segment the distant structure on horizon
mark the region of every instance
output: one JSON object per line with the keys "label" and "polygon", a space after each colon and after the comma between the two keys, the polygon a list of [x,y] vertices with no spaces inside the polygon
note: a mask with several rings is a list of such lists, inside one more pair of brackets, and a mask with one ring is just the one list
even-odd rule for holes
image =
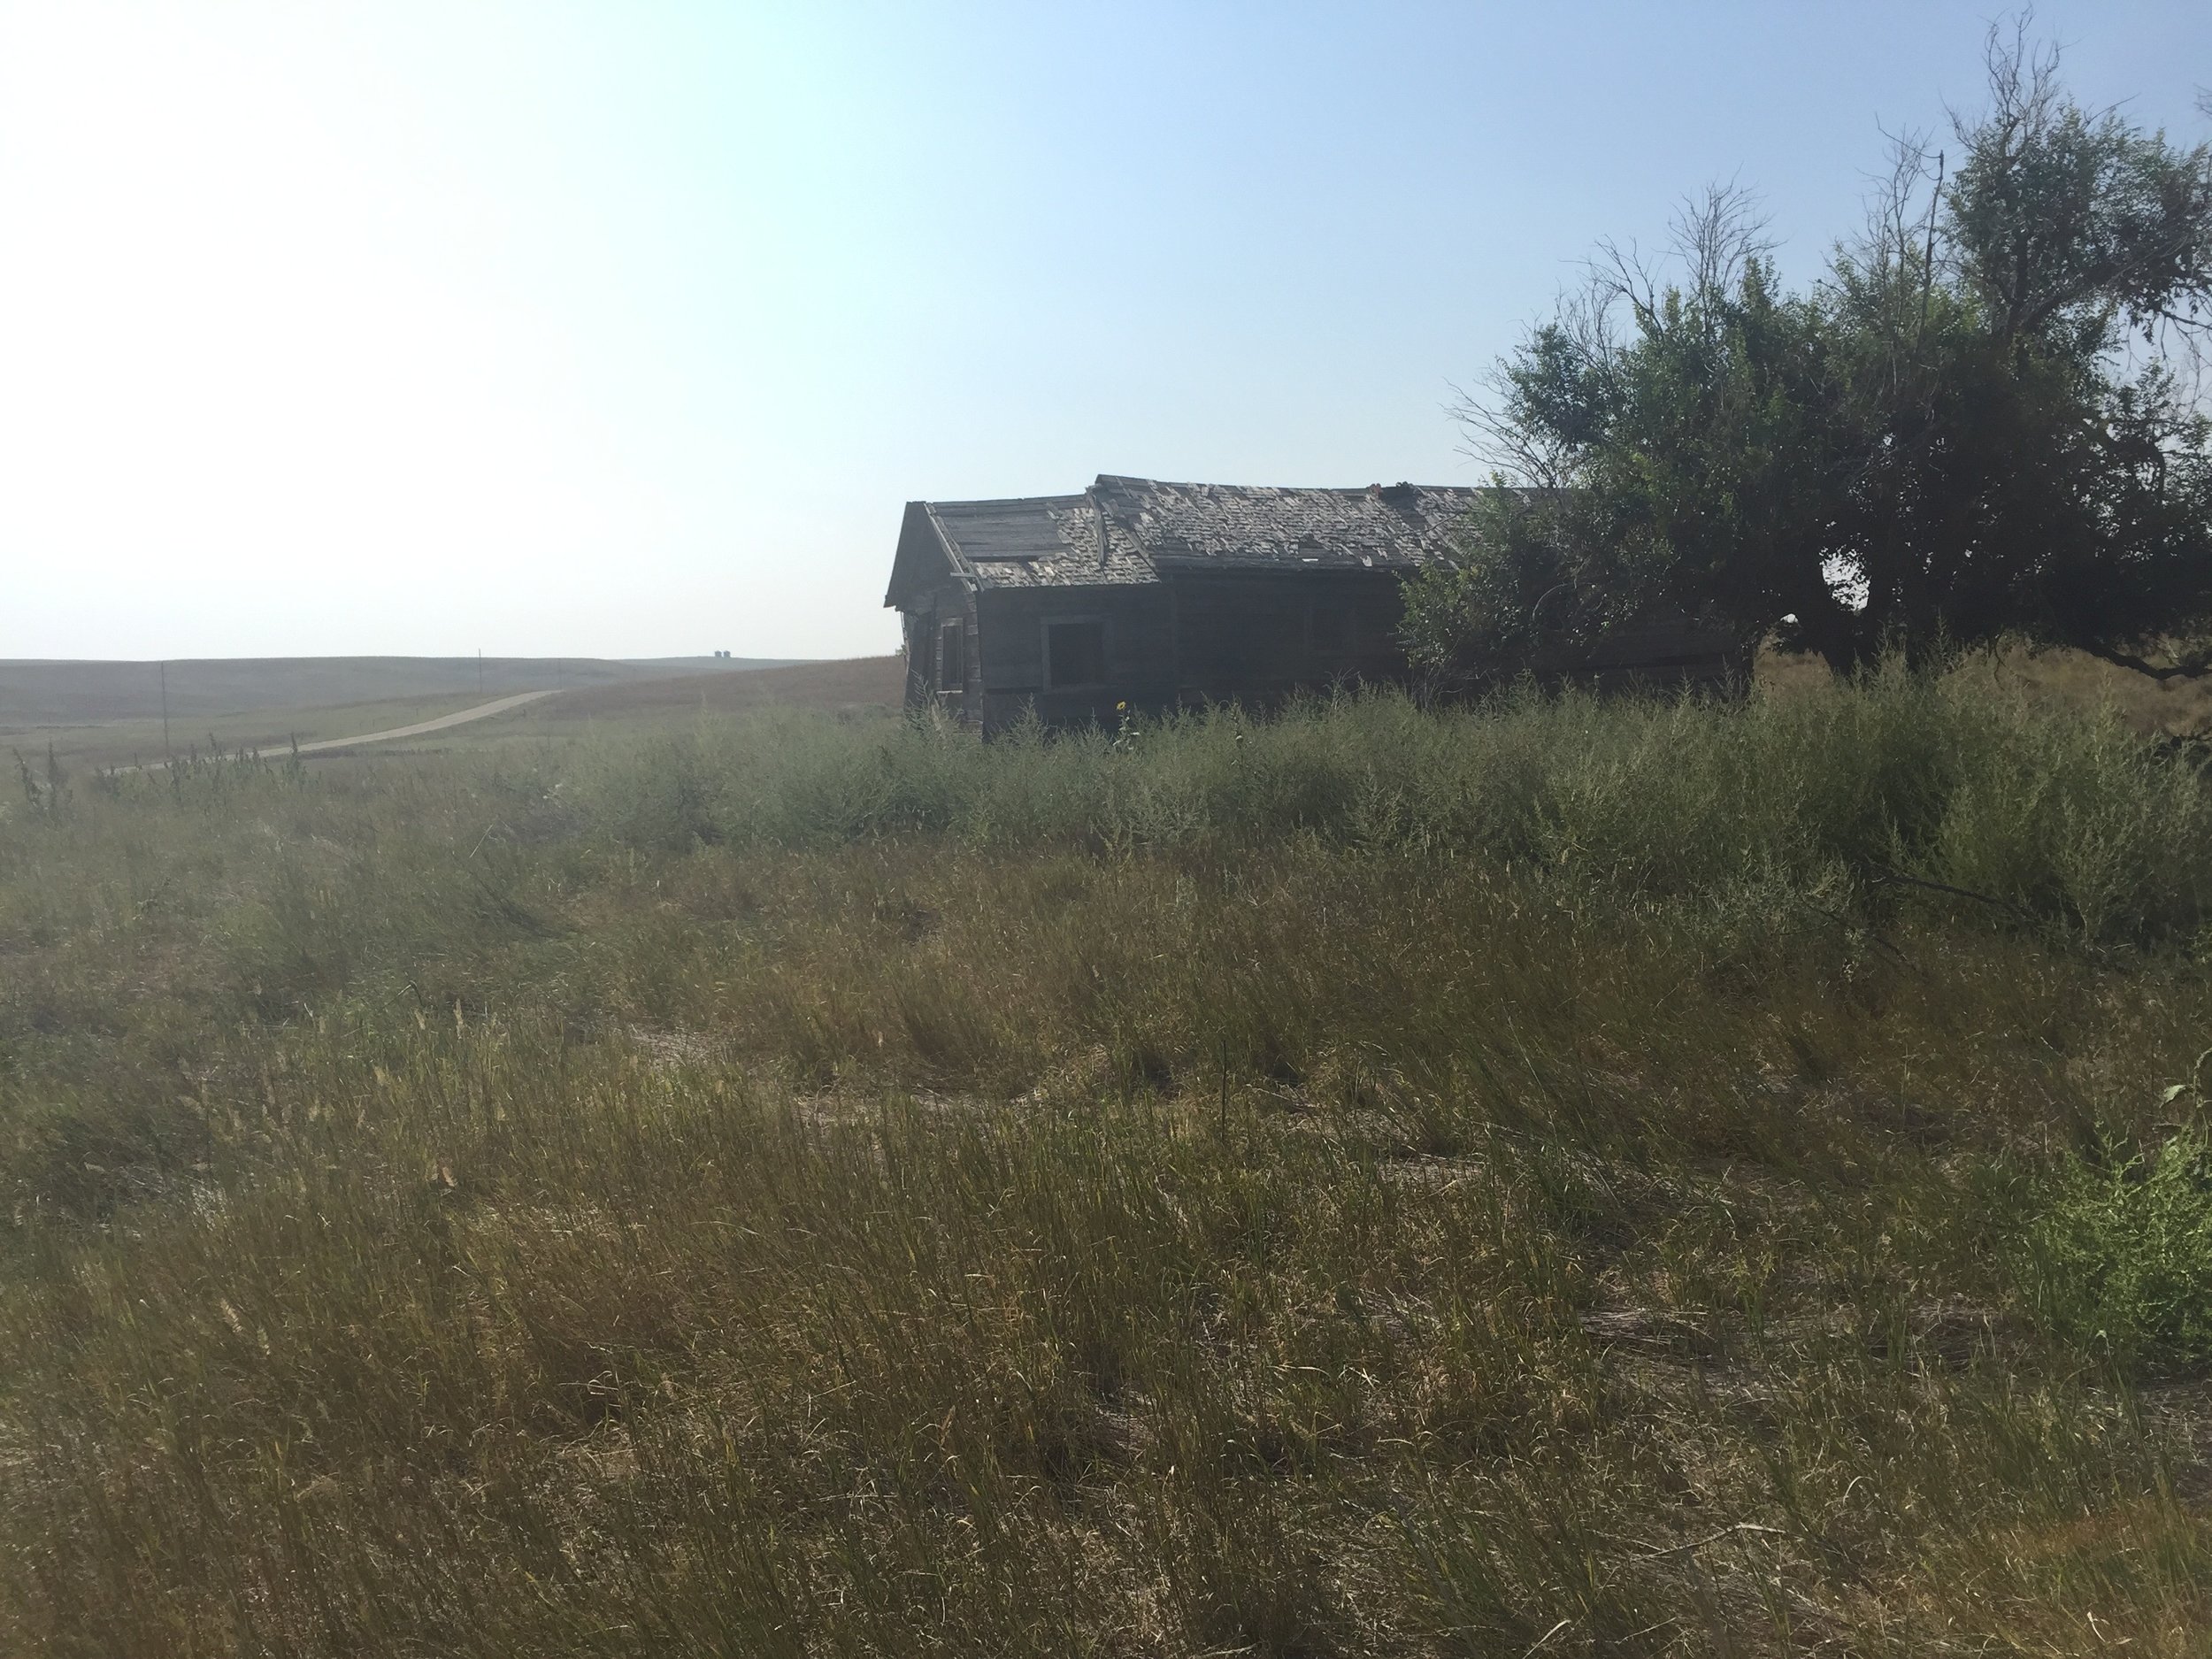
{"label": "distant structure on horizon", "polygon": [[[909,708],[939,704],[987,730],[1004,727],[1030,709],[1048,724],[1110,723],[1124,711],[1157,712],[1212,702],[1267,705],[1304,688],[1410,683],[1415,674],[1399,640],[1403,577],[1451,557],[1478,491],[1463,486],[1371,485],[1364,488],[1292,488],[1175,483],[1104,474],[1079,495],[907,503],[885,603],[902,613]],[[1628,676],[1668,682],[1721,680],[1740,666],[1731,644],[1677,618],[1641,626],[1571,670],[1600,682]]]}

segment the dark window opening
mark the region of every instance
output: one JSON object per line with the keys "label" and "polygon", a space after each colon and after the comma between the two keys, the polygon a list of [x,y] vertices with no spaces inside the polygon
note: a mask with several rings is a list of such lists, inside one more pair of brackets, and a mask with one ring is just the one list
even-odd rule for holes
{"label": "dark window opening", "polygon": [[964,623],[956,619],[944,623],[940,629],[940,641],[938,686],[941,691],[956,692],[964,688],[965,674],[964,652]]}
{"label": "dark window opening", "polygon": [[1046,624],[1045,652],[1048,683],[1052,689],[1102,685],[1107,677],[1103,621],[1093,619]]}
{"label": "dark window opening", "polygon": [[1340,603],[1316,602],[1311,613],[1310,634],[1314,653],[1324,657],[1348,654],[1352,642],[1352,619],[1348,607]]}

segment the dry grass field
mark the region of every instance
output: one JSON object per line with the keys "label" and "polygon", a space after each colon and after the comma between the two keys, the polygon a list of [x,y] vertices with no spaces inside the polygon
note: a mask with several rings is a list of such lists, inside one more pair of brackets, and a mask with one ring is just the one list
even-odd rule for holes
{"label": "dry grass field", "polygon": [[[2191,736],[2212,730],[2212,678],[2196,680],[2175,680],[2163,684],[2070,649],[2035,651],[2016,647],[1969,657],[1957,670],[1962,677],[1977,678],[1999,696],[2020,696],[2040,703],[2108,709],[2137,730]],[[1824,685],[1832,676],[1818,659],[1767,652],[1761,655],[1755,673],[1759,684],[1772,691]]]}
{"label": "dry grass field", "polygon": [[173,719],[194,720],[257,709],[292,709],[378,703],[421,697],[493,698],[518,691],[563,686],[584,687],[787,665],[779,659],[663,658],[635,661],[591,658],[429,657],[296,657],[179,660],[164,664],[149,662],[0,661],[0,722],[89,722],[157,717],[164,675]]}
{"label": "dry grass field", "polygon": [[582,689],[644,687],[666,680],[703,680],[785,664],[768,659],[673,658],[629,662],[603,659],[522,658],[328,657],[142,662],[0,662],[0,749],[42,759],[50,746],[59,761],[81,766],[127,765],[162,757],[165,675],[171,742],[176,752],[284,748],[295,737],[303,742],[403,726],[521,691],[565,687]]}
{"label": "dry grass field", "polygon": [[253,709],[234,713],[211,713],[190,721],[171,719],[166,749],[160,719],[121,719],[27,726],[18,730],[0,729],[0,753],[42,768],[50,753],[68,772],[163,763],[171,749],[179,759],[243,751],[285,752],[294,740],[305,743],[398,727],[453,713],[479,702],[471,695],[428,695],[315,707]]}
{"label": "dry grass field", "polygon": [[933,722],[839,716],[889,682],[865,664],[778,671],[827,707],[700,708],[691,687],[595,691],[435,753],[203,761],[157,776],[22,778],[0,818],[0,1651],[58,1655],[1657,1655],[2200,1654],[2212,1614],[2212,797],[2191,749],[2147,734],[2142,709],[1967,667],[1947,677],[1774,686],[1736,705],[1515,698],[1434,714],[1386,696],[987,745]]}
{"label": "dry grass field", "polygon": [[572,692],[518,715],[515,730],[564,731],[588,721],[659,720],[685,714],[732,715],[775,707],[802,707],[830,711],[898,708],[904,692],[903,658],[889,656],[780,666],[737,675],[710,674],[607,684]]}

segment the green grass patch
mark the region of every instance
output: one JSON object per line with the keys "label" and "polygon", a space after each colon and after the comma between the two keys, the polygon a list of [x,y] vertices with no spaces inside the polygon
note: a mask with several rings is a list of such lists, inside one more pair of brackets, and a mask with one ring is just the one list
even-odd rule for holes
{"label": "green grass patch", "polygon": [[2095,1156],[2067,1158],[2052,1179],[2044,1210],[2030,1230],[2031,1278],[2042,1311],[2055,1328],[2078,1345],[2108,1349],[2125,1363],[2203,1371],[2212,1364],[2212,1145],[2201,1125],[2193,1125],[2173,1133],[2150,1151],[2136,1150],[2116,1139],[2100,1145]]}

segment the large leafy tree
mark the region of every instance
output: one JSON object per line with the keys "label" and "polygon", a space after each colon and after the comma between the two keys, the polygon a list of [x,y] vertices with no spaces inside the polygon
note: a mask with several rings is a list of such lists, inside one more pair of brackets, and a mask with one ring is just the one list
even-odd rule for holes
{"label": "large leafy tree", "polygon": [[2212,434],[2199,373],[2212,310],[2212,144],[2185,150],[2110,111],[2085,111],[2062,89],[2054,52],[2031,50],[2018,30],[1991,39],[1989,108],[1957,122],[1949,157],[1925,139],[1896,140],[1893,171],[1861,236],[1836,249],[1823,279],[1806,293],[1784,290],[1747,196],[1713,189],[1681,216],[1672,265],[1660,273],[1613,248],[1459,412],[1500,486],[1478,509],[1463,559],[1409,585],[1408,641],[1431,665],[1509,666],[1594,640],[1659,603],[1681,607],[1750,641],[1769,638],[1847,669],[1888,648],[1916,654],[2011,635],[2078,648],[2159,676],[2212,672]]}

